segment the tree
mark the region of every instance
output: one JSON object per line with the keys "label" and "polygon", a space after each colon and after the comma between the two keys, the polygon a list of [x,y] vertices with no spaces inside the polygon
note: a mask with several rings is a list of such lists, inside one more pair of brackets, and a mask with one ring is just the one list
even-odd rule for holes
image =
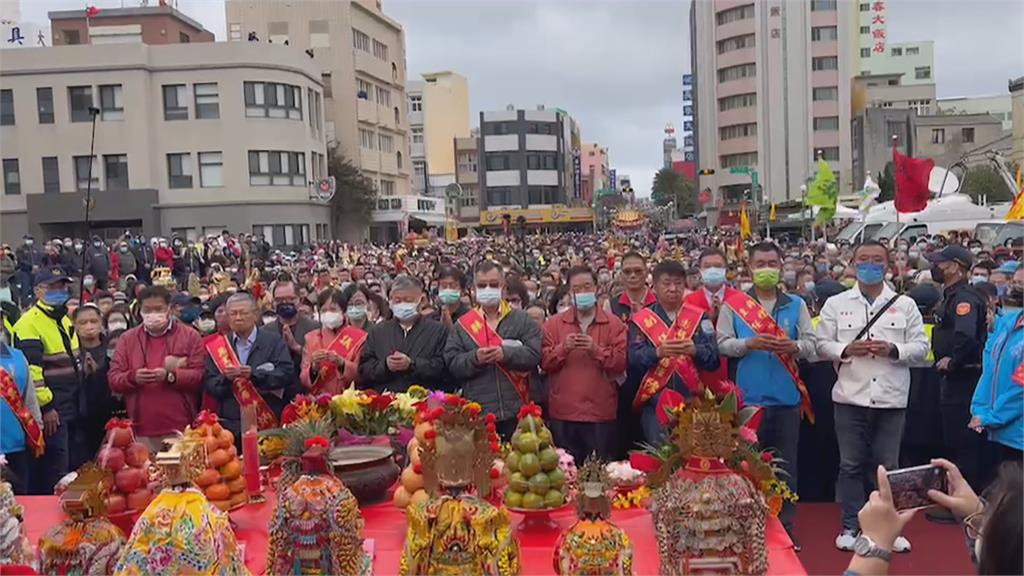
{"label": "tree", "polygon": [[377,191],[372,180],[365,176],[353,162],[341,153],[336,144],[328,146],[328,174],[336,179],[336,192],[330,203],[332,224],[337,236],[343,230],[360,229],[359,237],[362,237],[362,232],[376,203]]}
{"label": "tree", "polygon": [[876,201],[879,203],[894,200],[895,196],[895,184],[893,170],[893,164],[889,160],[881,173],[877,174],[877,183],[881,191]]}
{"label": "tree", "polygon": [[976,202],[985,197],[988,203],[1011,201],[1014,196],[1003,179],[993,167],[985,165],[970,166],[963,178],[961,193],[967,194]]}
{"label": "tree", "polygon": [[675,205],[675,214],[677,218],[691,215],[699,211],[699,204],[694,183],[683,175],[669,168],[662,168],[655,174],[652,186],[652,200],[658,205],[665,205],[673,201]]}

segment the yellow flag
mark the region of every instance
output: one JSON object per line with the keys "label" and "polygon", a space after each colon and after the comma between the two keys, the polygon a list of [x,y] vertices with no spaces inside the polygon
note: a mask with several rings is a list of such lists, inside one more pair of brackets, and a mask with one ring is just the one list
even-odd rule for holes
{"label": "yellow flag", "polygon": [[1006,220],[1024,220],[1024,186],[1022,186],[1022,171],[1021,167],[1018,167],[1016,175],[1016,183],[1019,190],[1006,216]]}
{"label": "yellow flag", "polygon": [[747,211],[747,205],[746,201],[741,202],[740,215],[740,235],[741,239],[745,239],[751,237],[751,232],[749,219]]}
{"label": "yellow flag", "polygon": [[772,203],[770,207],[769,220],[771,221],[775,221],[776,219],[776,204]]}

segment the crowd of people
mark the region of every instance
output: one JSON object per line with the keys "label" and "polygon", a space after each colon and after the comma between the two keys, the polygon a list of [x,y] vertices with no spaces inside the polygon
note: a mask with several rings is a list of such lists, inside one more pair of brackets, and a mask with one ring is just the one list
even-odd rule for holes
{"label": "crowd of people", "polygon": [[[1,447],[16,493],[48,494],[63,475],[95,455],[109,417],[126,413],[141,440],[154,449],[190,423],[201,408],[213,409],[238,439],[241,422],[240,381],[253,388],[276,418],[296,393],[339,393],[350,386],[399,392],[413,385],[462,393],[496,416],[497,431],[508,439],[524,402],[540,403],[557,443],[580,461],[591,453],[617,460],[641,443],[658,444],[666,434],[656,412],[665,389],[688,396],[702,384],[716,390],[734,381],[746,403],[763,408],[757,438],[781,457],[790,489],[804,500],[839,500],[836,547],[853,551],[877,466],[892,469],[940,458],[978,490],[992,482],[1002,462],[1014,462],[1017,492],[1024,444],[1024,269],[1021,243],[990,249],[965,234],[845,245],[821,240],[739,241],[728,231],[701,229],[669,242],[653,231],[631,234],[547,233],[469,237],[454,242],[422,241],[385,246],[324,242],[291,251],[274,250],[261,236],[222,234],[195,242],[176,237],[148,239],[128,234],[114,242],[53,237],[40,248],[31,237],[0,252],[0,306],[4,312],[0,355],[5,403],[0,404]],[[210,335],[223,334],[240,364],[221,366],[209,352]],[[796,546],[791,502],[780,515]],[[896,531],[890,549],[907,552],[911,544]],[[935,519],[956,521],[959,509],[951,512],[931,514]]]}

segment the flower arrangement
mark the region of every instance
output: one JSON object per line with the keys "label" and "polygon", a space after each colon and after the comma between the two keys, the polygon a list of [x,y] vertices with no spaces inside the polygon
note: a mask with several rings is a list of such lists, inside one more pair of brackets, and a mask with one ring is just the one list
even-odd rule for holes
{"label": "flower arrangement", "polygon": [[399,409],[395,404],[396,396],[389,392],[379,393],[373,390],[356,390],[353,385],[331,400],[330,407],[339,429],[357,436],[382,436],[396,433],[399,420]]}

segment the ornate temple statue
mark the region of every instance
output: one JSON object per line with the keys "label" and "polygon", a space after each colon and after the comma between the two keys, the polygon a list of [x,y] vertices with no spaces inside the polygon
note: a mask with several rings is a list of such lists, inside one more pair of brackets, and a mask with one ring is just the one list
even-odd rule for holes
{"label": "ornate temple statue", "polygon": [[331,474],[326,459],[328,442],[324,437],[317,436],[306,441],[306,450],[302,457],[303,473],[290,485],[281,489],[269,530],[268,574],[328,574],[342,576],[357,576],[371,573],[371,558],[364,552],[362,532],[364,523],[355,498],[340,480]]}
{"label": "ornate temple statue", "polygon": [[105,517],[105,501],[113,482],[110,472],[91,462],[84,465],[78,470],[77,475],[60,498],[60,504],[70,518],[48,529],[40,538],[38,548],[41,573],[50,574],[111,574],[125,544],[125,537],[122,531]]}
{"label": "ornate temple statue", "polygon": [[183,439],[173,444],[169,450],[157,454],[155,463],[161,474],[165,488],[149,505],[137,521],[114,573],[120,575],[209,574],[225,575],[248,574],[227,514],[213,506],[192,482],[206,469],[206,451],[203,443]]}
{"label": "ornate temple statue", "polygon": [[23,523],[23,509],[15,500],[12,488],[9,483],[0,481],[0,565],[13,565],[30,566],[34,561],[33,549],[25,534]]}
{"label": "ornate temple statue", "polygon": [[664,466],[650,481],[656,486],[649,507],[655,524],[661,564],[660,573],[672,575],[701,573],[764,574],[767,570],[765,527],[769,509],[763,492],[775,475],[770,463],[740,429],[757,411],[751,408],[738,411],[736,395],[731,393],[724,398],[717,398],[709,391],[703,390],[676,410],[672,426],[670,455]]}
{"label": "ornate temple statue", "polygon": [[406,510],[408,529],[399,572],[404,575],[418,575],[422,574],[462,576],[519,574],[520,566],[518,543],[513,536],[507,511],[503,508],[497,508],[475,494],[487,492],[490,480],[490,471],[498,446],[492,414],[486,420],[480,415],[480,406],[450,394],[437,406],[427,405],[424,420],[433,423],[433,430],[427,434],[428,442],[422,447],[421,460],[425,486],[430,497],[427,501],[409,506]]}
{"label": "ornate temple statue", "polygon": [[592,455],[578,471],[575,486],[577,497],[577,512],[578,520],[561,535],[555,549],[554,566],[556,572],[563,575],[584,576],[626,576],[632,574],[632,545],[625,532],[610,522],[611,506],[608,494],[610,482],[604,463]]}

